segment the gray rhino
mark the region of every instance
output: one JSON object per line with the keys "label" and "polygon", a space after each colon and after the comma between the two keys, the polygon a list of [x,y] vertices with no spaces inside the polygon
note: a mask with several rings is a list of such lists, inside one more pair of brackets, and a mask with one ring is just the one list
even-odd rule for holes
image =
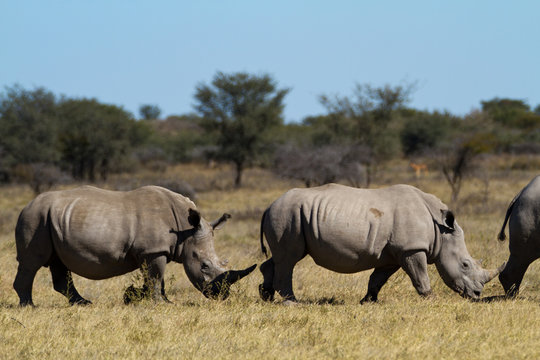
{"label": "gray rhino", "polygon": [[70,304],[86,304],[91,303],[80,295],[73,284],[71,272],[90,279],[104,279],[128,273],[139,268],[145,268],[145,286],[154,300],[159,301],[166,300],[163,281],[166,264],[171,261],[182,263],[189,279],[206,297],[228,297],[230,285],[251,272],[256,265],[240,271],[224,271],[214,249],[214,230],[220,227],[231,215],[225,214],[215,222],[210,223],[203,219],[191,200],[161,187],[147,186],[128,192],[109,191],[89,186],[85,186],[71,190],[47,192],[38,196],[22,210],[15,229],[18,269],[13,285],[20,299],[20,305],[32,305],[32,287],[35,274],[43,266],[50,268],[54,289],[67,297]]}
{"label": "gray rhino", "polygon": [[275,289],[287,302],[296,300],[292,287],[292,275],[295,264],[309,254],[319,266],[341,273],[353,273],[374,268],[369,280],[367,295],[360,302],[377,301],[379,291],[393,273],[402,268],[407,273],[418,293],[425,296],[432,292],[426,265],[434,263],[445,284],[464,297],[478,298],[485,284],[497,275],[504,265],[495,270],[484,270],[469,254],[465,245],[463,231],[454,219],[452,212],[437,198],[409,185],[397,185],[380,189],[360,189],[334,184],[305,189],[292,189],[276,200],[263,214],[261,224],[261,250],[266,254],[263,238],[265,236],[273,256],[260,266],[265,281],[258,287],[262,300],[273,300]]}
{"label": "gray rhino", "polygon": [[499,279],[504,289],[507,296],[512,297],[517,295],[523,278],[527,269],[532,262],[540,257],[540,177],[537,176],[517,194],[508,207],[502,227],[498,237],[502,241],[506,240],[505,229],[507,222],[508,224],[510,238],[509,243],[510,255],[506,266],[499,276]]}

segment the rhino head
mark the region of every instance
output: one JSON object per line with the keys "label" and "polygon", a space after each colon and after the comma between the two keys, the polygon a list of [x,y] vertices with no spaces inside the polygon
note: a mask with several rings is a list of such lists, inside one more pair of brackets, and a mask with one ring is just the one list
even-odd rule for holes
{"label": "rhino head", "polygon": [[225,214],[219,219],[211,223],[208,222],[201,217],[198,211],[189,208],[188,222],[193,226],[191,236],[187,237],[183,244],[182,254],[180,259],[184,266],[185,271],[192,284],[208,298],[217,299],[224,299],[228,297],[230,286],[253,271],[257,265],[253,265],[243,270],[227,270],[223,268],[225,262],[220,261],[215,252],[214,245],[214,230],[218,229],[230,218],[230,214]]}
{"label": "rhino head", "polygon": [[445,284],[453,290],[457,292],[462,296],[468,298],[479,298],[485,284],[490,281],[500,273],[504,268],[505,264],[502,264],[498,269],[490,270],[483,269],[479,261],[473,259],[466,248],[463,231],[456,221],[451,211],[447,210],[442,210],[442,223],[437,223],[440,234],[440,250],[439,255],[435,262],[438,271]]}

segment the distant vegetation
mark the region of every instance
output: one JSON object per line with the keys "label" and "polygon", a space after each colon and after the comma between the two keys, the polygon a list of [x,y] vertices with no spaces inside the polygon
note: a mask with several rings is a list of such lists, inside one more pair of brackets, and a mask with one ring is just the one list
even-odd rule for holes
{"label": "distant vegetation", "polygon": [[139,108],[139,118],[117,106],[101,103],[94,99],[82,99],[56,95],[44,88],[26,89],[14,84],[0,93],[0,183],[21,182],[30,184],[37,193],[54,184],[72,179],[87,181],[106,180],[111,173],[131,172],[144,168],[157,172],[163,171],[170,165],[189,162],[226,162],[234,165],[236,173],[234,183],[236,187],[242,186],[242,172],[253,165],[269,168],[281,176],[303,181],[308,186],[334,181],[343,181],[355,186],[370,186],[385,163],[402,158],[429,164],[431,169],[439,169],[452,189],[452,198],[457,200],[463,179],[478,165],[476,161],[489,155],[506,153],[533,154],[540,152],[540,105],[533,109],[524,100],[499,98],[482,101],[479,109],[462,117],[448,112],[418,110],[409,106],[415,90],[414,84],[374,86],[369,84],[357,84],[351,96],[320,95],[319,100],[326,110],[324,115],[308,115],[299,123],[284,123],[282,112],[289,89],[278,89],[276,81],[270,76],[244,73],[217,73],[210,85],[202,84],[196,87],[194,112],[160,118],[161,110],[158,105],[146,104]]}

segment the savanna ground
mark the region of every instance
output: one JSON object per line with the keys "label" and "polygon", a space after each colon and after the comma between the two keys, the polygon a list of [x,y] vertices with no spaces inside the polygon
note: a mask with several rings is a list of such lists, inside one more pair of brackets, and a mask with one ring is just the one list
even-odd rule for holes
{"label": "savanna ground", "polygon": [[[133,283],[140,285],[142,276],[137,272],[108,280],[92,281],[75,276],[74,281],[83,296],[93,301],[93,306],[70,307],[64,297],[54,291],[48,269],[39,270],[34,285],[35,308],[20,308],[12,284],[17,267],[13,229],[19,212],[34,195],[28,187],[13,185],[0,188],[0,358],[19,359],[159,358],[404,358],[531,358],[540,358],[540,260],[533,264],[526,273],[519,297],[514,301],[473,302],[463,299],[444,285],[434,266],[430,266],[430,277],[435,296],[425,299],[417,295],[409,279],[401,269],[381,291],[378,304],[358,305],[365,292],[370,271],[349,275],[336,274],[316,266],[310,258],[303,259],[294,270],[294,287],[301,304],[293,307],[260,301],[257,288],[263,277],[258,270],[234,286],[229,299],[221,302],[207,300],[189,283],[180,264],[168,264],[166,278],[167,294],[174,304],[155,304],[148,302],[127,306],[123,304],[122,296],[126,287]],[[216,235],[216,251],[222,259],[229,259],[229,267],[240,268],[264,261],[259,244],[259,221],[263,210],[287,189],[301,184],[278,179],[269,172],[257,169],[246,172],[244,189],[234,190],[231,185],[234,175],[228,167],[209,168],[185,164],[158,176],[182,178],[198,190],[197,205],[207,219],[213,220],[228,211],[234,216]],[[508,258],[508,243],[496,240],[507,206],[515,194],[535,175],[533,163],[540,163],[537,158],[506,158],[491,162],[479,178],[469,180],[465,185],[455,212],[465,232],[469,252],[476,258],[483,258],[485,267],[494,268]],[[373,188],[395,183],[409,183],[436,195],[448,204],[451,192],[441,175],[434,170],[418,179],[404,161],[383,169],[381,178]],[[501,295],[504,291],[496,278],[486,286],[482,297]],[[115,177],[111,182],[129,182],[132,174]]]}

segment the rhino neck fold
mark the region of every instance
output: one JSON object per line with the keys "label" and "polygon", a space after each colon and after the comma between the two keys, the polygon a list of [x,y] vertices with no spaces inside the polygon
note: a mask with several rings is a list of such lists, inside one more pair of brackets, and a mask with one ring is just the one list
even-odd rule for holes
{"label": "rhino neck fold", "polygon": [[169,253],[168,262],[173,261],[178,263],[182,263],[182,255],[184,247],[184,243],[187,238],[193,235],[193,229],[190,229],[181,231],[177,231],[173,229],[170,229],[169,233],[175,234],[176,238],[171,244],[170,252]]}
{"label": "rhino neck fold", "polygon": [[181,240],[179,236],[173,246],[174,247],[171,252],[172,255],[168,261],[174,261],[180,263],[181,261],[181,256],[183,248],[182,242],[182,238]]}
{"label": "rhino neck fold", "polygon": [[427,259],[429,264],[432,264],[438,261],[442,247],[440,230],[438,224],[434,221],[433,220],[434,230],[434,238],[429,248],[429,252],[427,254]]}

